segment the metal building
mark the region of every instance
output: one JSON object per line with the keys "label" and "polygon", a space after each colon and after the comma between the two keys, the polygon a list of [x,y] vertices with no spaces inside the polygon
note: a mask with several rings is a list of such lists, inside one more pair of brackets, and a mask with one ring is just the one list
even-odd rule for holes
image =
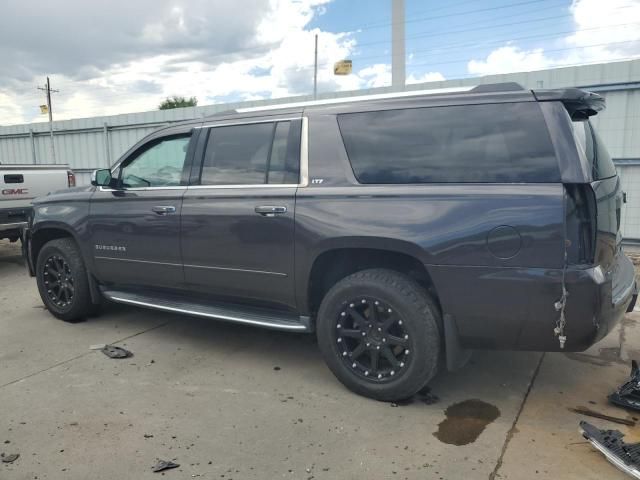
{"label": "metal building", "polygon": [[[526,88],[556,88],[576,86],[599,93],[607,99],[607,109],[595,117],[594,122],[617,165],[628,200],[622,211],[622,232],[626,240],[640,242],[640,59],[628,61],[559,68],[531,72],[507,74],[407,85],[406,90],[443,88],[502,82],[518,82]],[[136,141],[157,128],[168,123],[205,116],[228,109],[312,100],[312,95],[264,101],[253,101],[80,119],[53,122],[56,153],[59,163],[67,163],[77,172],[79,184],[88,184],[90,170],[109,166]],[[47,122],[0,127],[0,163],[46,163],[50,161],[49,134]],[[342,97],[393,91],[391,87],[347,92],[319,94],[318,99]]]}

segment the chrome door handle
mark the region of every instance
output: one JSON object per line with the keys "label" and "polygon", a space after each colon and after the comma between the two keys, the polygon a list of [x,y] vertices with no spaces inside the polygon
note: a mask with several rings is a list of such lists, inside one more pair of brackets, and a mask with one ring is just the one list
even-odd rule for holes
{"label": "chrome door handle", "polygon": [[276,215],[280,215],[287,212],[287,206],[255,206],[255,212],[263,216],[272,217]]}
{"label": "chrome door handle", "polygon": [[176,208],[173,206],[155,206],[151,208],[153,212],[159,215],[165,215],[176,212]]}

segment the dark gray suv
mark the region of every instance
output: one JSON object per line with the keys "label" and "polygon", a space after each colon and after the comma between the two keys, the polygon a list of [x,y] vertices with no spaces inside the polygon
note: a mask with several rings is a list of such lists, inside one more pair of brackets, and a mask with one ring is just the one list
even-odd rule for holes
{"label": "dark gray suv", "polygon": [[95,171],[92,186],[53,194],[37,200],[25,237],[25,256],[47,309],[62,320],[75,321],[92,313],[103,300],[289,331],[314,332],[330,369],[351,390],[380,400],[406,399],[427,384],[443,362],[451,369],[462,366],[471,349],[583,350],[603,337],[636,301],[635,269],[621,251],[620,214],[623,195],[613,162],[588,119],[605,106],[602,97],[577,89],[528,91],[514,84],[498,84],[452,93],[411,92],[231,112],[162,128],[135,144],[111,169]]}

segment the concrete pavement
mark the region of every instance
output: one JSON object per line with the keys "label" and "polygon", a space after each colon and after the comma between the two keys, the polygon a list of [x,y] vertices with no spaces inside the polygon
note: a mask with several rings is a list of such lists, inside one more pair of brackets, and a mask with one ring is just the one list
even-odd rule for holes
{"label": "concrete pavement", "polygon": [[[165,473],[166,478],[283,479],[424,479],[627,478],[584,442],[578,433],[579,416],[566,409],[582,405],[616,416],[630,418],[628,412],[606,405],[606,394],[628,375],[627,357],[640,347],[640,331],[635,322],[640,316],[632,314],[623,327],[589,352],[580,355],[498,352],[478,352],[462,372],[440,374],[431,385],[440,402],[431,405],[418,401],[398,407],[352,395],[333,377],[321,359],[314,337],[268,331],[213,321],[120,306],[111,306],[99,316],[74,326],[57,320],[42,308],[35,284],[21,265],[18,246],[0,242],[0,452],[21,454],[13,464],[0,464],[0,479],[140,479],[160,476],[149,469],[157,458],[172,459],[182,466]],[[90,344],[115,343],[133,351],[134,358],[113,360],[89,348]],[[640,437],[640,430],[591,419],[592,423]],[[456,404],[463,403],[465,417],[455,416]]]}

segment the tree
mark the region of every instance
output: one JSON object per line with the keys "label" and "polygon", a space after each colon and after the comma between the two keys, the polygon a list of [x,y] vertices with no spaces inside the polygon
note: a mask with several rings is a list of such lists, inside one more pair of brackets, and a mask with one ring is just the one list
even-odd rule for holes
{"label": "tree", "polygon": [[173,97],[168,97],[159,104],[159,110],[164,110],[177,108],[197,106],[197,101],[196,97],[187,98],[180,96],[171,96]]}

